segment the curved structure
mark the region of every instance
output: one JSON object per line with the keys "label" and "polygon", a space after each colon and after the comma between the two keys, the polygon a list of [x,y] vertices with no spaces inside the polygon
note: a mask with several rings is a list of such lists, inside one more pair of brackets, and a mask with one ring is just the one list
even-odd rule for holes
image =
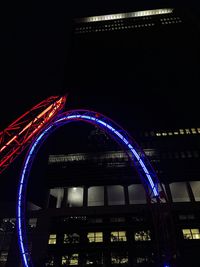
{"label": "curved structure", "polygon": [[43,127],[59,112],[64,108],[66,100],[66,96],[58,97],[60,96],[51,96],[41,102],[25,113],[11,124],[4,130],[0,134],[0,174],[7,168],[22,151],[26,148],[28,144],[30,144],[33,139],[39,131]]}
{"label": "curved structure", "polygon": [[[133,139],[117,124],[110,119],[100,114],[93,111],[83,110],[71,110],[73,111],[68,111],[57,116],[54,119],[48,126],[44,127],[43,131],[33,140],[24,162],[19,183],[17,199],[17,217],[18,237],[22,260],[24,267],[28,267],[33,266],[29,253],[27,244],[26,235],[25,215],[26,199],[26,194],[29,174],[36,154],[37,154],[38,150],[42,144],[51,133],[61,126],[68,123],[79,121],[83,121],[94,125],[100,127],[104,131],[112,138],[121,145],[128,154],[139,174],[142,182],[145,188],[147,194],[151,203],[156,203],[167,202],[167,198],[157,177],[155,172],[152,167],[144,153]],[[163,216],[159,216],[160,219]]]}

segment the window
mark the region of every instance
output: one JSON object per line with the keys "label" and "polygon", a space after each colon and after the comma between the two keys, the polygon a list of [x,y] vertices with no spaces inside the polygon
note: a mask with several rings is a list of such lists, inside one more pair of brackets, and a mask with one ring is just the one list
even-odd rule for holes
{"label": "window", "polygon": [[185,182],[175,182],[170,184],[170,188],[172,196],[173,203],[174,202],[189,202],[190,200],[187,189],[187,186]]}
{"label": "window", "polygon": [[28,223],[30,228],[32,229],[36,227],[37,223],[37,218],[30,218]]}
{"label": "window", "polygon": [[95,187],[90,187],[88,190],[88,206],[103,206],[104,204],[104,187],[102,186],[93,186]]}
{"label": "window", "polygon": [[89,232],[87,235],[88,241],[91,242],[103,242],[103,233],[101,232]]}
{"label": "window", "polygon": [[49,238],[48,244],[56,244],[56,234],[51,234],[50,233]]}
{"label": "window", "polygon": [[182,229],[184,239],[200,239],[200,233],[199,229]]}
{"label": "window", "polygon": [[111,242],[122,242],[127,241],[126,232],[124,231],[114,231],[116,232],[111,232]]}
{"label": "window", "polygon": [[136,258],[136,262],[137,264],[141,264],[148,263],[149,262],[149,258],[146,256],[142,256],[144,257],[138,257]]}
{"label": "window", "polygon": [[64,234],[64,239],[63,243],[66,244],[70,244],[79,243],[80,241],[80,236],[76,233],[66,233],[68,234]]}
{"label": "window", "polygon": [[186,134],[190,134],[190,130],[189,129],[185,129]]}
{"label": "window", "polygon": [[196,201],[200,201],[200,181],[191,181],[190,184],[192,190],[195,200]]}
{"label": "window", "polygon": [[128,262],[128,254],[129,253],[125,252],[121,251],[123,252],[111,252],[111,264],[127,264]]}
{"label": "window", "polygon": [[124,189],[123,186],[119,185],[110,185],[112,186],[107,186],[108,198],[108,205],[124,205],[125,203],[124,193]]}
{"label": "window", "polygon": [[1,223],[0,226],[1,229],[5,232],[13,232],[15,228],[15,224],[16,220],[15,218],[4,218]]}
{"label": "window", "polygon": [[150,231],[148,230],[143,231],[145,230],[141,231],[139,231],[134,233],[134,237],[135,241],[150,241],[151,239],[150,235]]}
{"label": "window", "polygon": [[193,214],[179,214],[179,220],[194,220],[195,219],[195,215]]}
{"label": "window", "polygon": [[54,266],[54,256],[48,256],[45,264],[46,267]]}
{"label": "window", "polygon": [[128,186],[129,200],[130,204],[145,204],[146,202],[146,195],[145,190],[142,184],[133,184]]}
{"label": "window", "polygon": [[70,207],[79,207],[83,206],[83,188],[81,187],[71,187],[73,188],[68,188],[68,196],[67,205]]}
{"label": "window", "polygon": [[102,265],[103,263],[103,253],[101,252],[89,252],[91,253],[87,253],[86,256],[86,265]]}
{"label": "window", "polygon": [[110,222],[125,222],[125,218],[123,217],[111,217],[110,220]]}
{"label": "window", "polygon": [[8,252],[6,251],[2,251],[0,255],[0,262],[2,267],[2,263],[6,263],[7,262]]}
{"label": "window", "polygon": [[197,132],[195,128],[191,128],[191,130],[192,134],[196,134]]}
{"label": "window", "polygon": [[78,254],[70,254],[72,255],[68,255],[62,256],[62,265],[66,266],[69,265],[78,265]]}
{"label": "window", "polygon": [[88,218],[88,223],[102,223],[103,222],[103,218]]}

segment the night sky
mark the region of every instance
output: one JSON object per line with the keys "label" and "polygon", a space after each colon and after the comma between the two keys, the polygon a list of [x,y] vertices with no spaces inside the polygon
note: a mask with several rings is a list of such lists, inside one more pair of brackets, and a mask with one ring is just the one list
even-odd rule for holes
{"label": "night sky", "polygon": [[73,4],[68,1],[28,1],[28,3],[6,3],[2,9],[3,13],[3,23],[1,29],[1,73],[0,86],[1,90],[0,121],[0,130],[2,130],[14,120],[39,102],[52,95],[60,95],[69,93],[65,110],[83,108],[99,111],[113,119],[128,130],[135,127],[148,128],[160,127],[165,129],[171,125],[175,127],[198,127],[199,101],[198,93],[200,84],[200,52],[199,48],[200,40],[200,10],[195,1],[179,1],[160,1],[160,7],[180,6],[194,12],[191,18],[193,28],[183,29],[177,32],[146,33],[144,38],[142,32],[136,35],[130,34],[112,35],[102,37],[72,38],[72,18],[87,15],[117,12],[131,11],[135,8],[139,10],[157,7],[157,3],[152,4],[148,1],[122,1],[105,1],[71,1]]}

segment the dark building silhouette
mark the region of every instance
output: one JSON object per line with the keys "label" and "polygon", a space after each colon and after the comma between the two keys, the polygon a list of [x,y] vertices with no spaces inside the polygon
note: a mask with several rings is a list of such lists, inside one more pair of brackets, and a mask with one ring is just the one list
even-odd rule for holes
{"label": "dark building silhouette", "polygon": [[[65,84],[70,90],[66,109],[85,108],[101,112],[117,122],[129,132],[145,152],[156,172],[169,199],[175,232],[174,237],[177,253],[173,263],[165,263],[162,257],[157,258],[156,232],[153,215],[147,197],[136,170],[125,153],[108,135],[97,128],[81,123],[62,127],[48,138],[38,153],[30,174],[27,196],[27,229],[31,255],[35,266],[156,266],[162,267],[173,266],[198,266],[198,252],[200,248],[200,186],[199,151],[200,131],[198,119],[198,100],[194,96],[194,88],[199,82],[197,63],[199,58],[199,24],[196,11],[177,6],[155,5],[148,5],[123,8],[119,6],[89,11],[79,9],[79,14],[73,14],[69,36],[70,36],[65,67]],[[12,196],[6,196],[2,189],[1,206],[1,217],[0,266],[21,266],[19,256],[15,226],[15,197],[17,183],[13,185]],[[14,171],[19,175],[24,155],[3,175],[5,192],[9,192],[9,184]]]}

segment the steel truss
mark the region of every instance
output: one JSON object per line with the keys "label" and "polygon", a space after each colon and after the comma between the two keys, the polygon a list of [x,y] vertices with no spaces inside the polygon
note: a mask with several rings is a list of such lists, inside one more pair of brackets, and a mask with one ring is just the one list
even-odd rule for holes
{"label": "steel truss", "polygon": [[5,129],[0,133],[0,174],[5,170],[24,149],[31,143],[34,138],[38,133],[46,124],[50,122],[53,117],[57,114],[64,108],[66,100],[66,96],[58,97],[60,96],[51,96],[41,102],[25,113],[12,123]]}

